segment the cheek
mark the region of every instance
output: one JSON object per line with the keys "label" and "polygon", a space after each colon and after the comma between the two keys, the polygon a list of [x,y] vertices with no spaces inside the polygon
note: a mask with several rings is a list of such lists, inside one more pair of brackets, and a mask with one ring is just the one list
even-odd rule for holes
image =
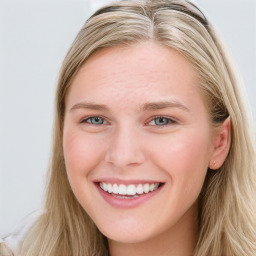
{"label": "cheek", "polygon": [[90,196],[92,192],[92,188],[90,185],[90,176],[97,167],[100,162],[101,156],[100,143],[97,143],[97,140],[91,139],[82,132],[74,129],[69,129],[65,128],[63,134],[63,145],[64,155],[66,170],[69,182],[73,192],[76,198],[81,205],[85,209],[90,209],[93,204],[93,198]]}
{"label": "cheek", "polygon": [[168,138],[162,141],[157,141],[159,142],[154,144],[156,145],[151,153],[151,159],[153,159],[157,166],[164,170],[170,176],[171,182],[175,189],[180,191],[181,194],[190,196],[192,194],[196,195],[200,190],[203,184],[206,173],[207,172],[210,152],[210,139],[207,133],[205,134],[195,134],[188,132],[186,133],[184,132]]}
{"label": "cheek", "polygon": [[97,139],[91,139],[86,136],[83,132],[64,129],[63,140],[63,144],[64,156],[67,172],[69,176],[74,175],[88,175],[92,169],[93,170],[100,160],[101,156],[100,143],[101,142],[97,143]]}
{"label": "cheek", "polygon": [[181,133],[173,134],[171,136],[167,136],[160,139],[158,137],[154,142],[152,138],[148,141],[153,144],[148,148],[153,149],[151,154],[152,158],[154,155],[164,163],[170,167],[177,164],[177,168],[179,166],[190,164],[192,165],[198,163],[199,165],[208,161],[210,150],[210,137],[205,134],[199,133],[201,134],[197,134],[190,132],[185,132]]}

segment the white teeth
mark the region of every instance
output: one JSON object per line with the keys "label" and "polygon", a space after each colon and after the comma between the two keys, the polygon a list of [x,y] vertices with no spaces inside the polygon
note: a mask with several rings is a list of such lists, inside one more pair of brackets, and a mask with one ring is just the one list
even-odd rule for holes
{"label": "white teeth", "polygon": [[113,192],[114,194],[118,194],[119,189],[117,184],[114,184],[113,187]]}
{"label": "white teeth", "polygon": [[144,193],[148,193],[149,191],[149,184],[144,184],[143,189],[144,187]]}
{"label": "white teeth", "polygon": [[105,183],[103,183],[103,190],[106,191],[108,190],[108,185]]}
{"label": "white teeth", "polygon": [[127,194],[130,195],[135,195],[136,193],[136,189],[135,185],[129,185],[127,188]]}
{"label": "white teeth", "polygon": [[128,185],[120,184],[120,185],[101,182],[100,185],[99,183],[101,189],[111,194],[111,193],[119,195],[126,195],[133,196],[137,194],[140,195],[144,193],[146,194],[150,192],[152,192],[158,188],[160,184],[158,183],[153,183],[151,184],[147,183],[142,185],[142,184],[135,185],[133,184]]}
{"label": "white teeth", "polygon": [[108,189],[108,192],[111,193],[113,192],[112,185],[110,184],[107,185]]}
{"label": "white teeth", "polygon": [[142,184],[139,184],[136,189],[137,194],[143,194],[144,190],[143,192],[143,188]]}
{"label": "white teeth", "polygon": [[121,184],[120,184],[118,188],[119,188],[118,194],[122,195],[126,195],[127,193],[127,191],[126,193],[127,189],[125,185]]}

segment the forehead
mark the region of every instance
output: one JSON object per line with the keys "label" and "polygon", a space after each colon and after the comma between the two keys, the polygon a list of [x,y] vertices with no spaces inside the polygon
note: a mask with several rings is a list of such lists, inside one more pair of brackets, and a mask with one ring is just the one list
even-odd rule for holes
{"label": "forehead", "polygon": [[196,96],[194,94],[201,94],[198,89],[199,79],[191,63],[185,59],[182,55],[172,48],[152,42],[144,42],[127,46],[123,45],[99,50],[89,58],[78,72],[72,83],[66,99],[74,99],[82,101],[85,98],[90,101],[101,98],[103,102],[109,98],[120,103],[124,103],[133,98],[133,101],[137,100],[138,105],[140,101],[149,101],[164,100],[168,97],[175,97],[182,94],[187,98]]}
{"label": "forehead", "polygon": [[[197,74],[194,70],[190,62],[185,59],[180,53],[172,48],[165,46],[155,42],[147,41],[146,42],[136,43],[129,45],[122,45],[101,49],[97,51],[87,60],[78,73],[85,72],[89,73],[91,71],[97,69],[104,74],[109,73],[114,75],[121,72],[126,73],[131,71],[136,75],[143,75],[147,72],[147,77],[154,79],[154,78],[158,78],[164,74],[166,76],[175,74],[175,69],[183,68],[186,72],[184,72],[182,79],[194,79]],[[152,73],[150,74],[151,71],[158,71]],[[178,75],[175,79],[179,80]]]}

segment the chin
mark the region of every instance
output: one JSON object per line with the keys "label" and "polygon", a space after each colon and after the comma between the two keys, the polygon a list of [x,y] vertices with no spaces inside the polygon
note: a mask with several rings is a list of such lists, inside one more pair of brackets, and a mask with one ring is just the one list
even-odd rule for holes
{"label": "chin", "polygon": [[108,232],[105,234],[103,233],[109,241],[110,240],[111,240],[115,242],[127,244],[137,243],[141,243],[150,239],[152,237],[146,234],[137,234],[136,232],[130,233],[118,232],[112,233]]}
{"label": "chin", "polygon": [[102,228],[103,227],[99,227],[99,229],[104,236],[108,239],[119,243],[140,243],[148,240],[152,238],[157,234],[156,230],[153,230],[148,227],[149,228],[146,228],[140,224],[137,224],[133,223],[133,225],[121,224],[121,222],[118,226],[115,222],[113,225]]}

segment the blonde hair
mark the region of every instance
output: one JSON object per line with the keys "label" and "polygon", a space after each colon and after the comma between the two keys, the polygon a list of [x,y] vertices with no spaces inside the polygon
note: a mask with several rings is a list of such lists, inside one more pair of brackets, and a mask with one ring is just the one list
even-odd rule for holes
{"label": "blonde hair", "polygon": [[67,91],[79,69],[92,54],[99,49],[122,44],[127,45],[138,42],[152,40],[158,43],[175,49],[191,62],[197,72],[201,82],[200,87],[206,97],[213,125],[221,124],[227,117],[231,119],[232,140],[229,153],[222,167],[216,171],[209,170],[199,198],[199,238],[194,252],[194,256],[232,256],[255,255],[256,251],[255,204],[256,187],[255,180],[255,149],[251,118],[242,89],[241,82],[231,60],[212,26],[201,11],[191,2],[183,0],[146,0],[144,1],[119,1],[101,9],[91,16],[80,31],[72,45],[63,63],[58,84],[56,104],[55,134],[50,175],[47,190],[45,206],[45,212],[27,234],[20,248],[21,256],[33,256],[68,255],[95,256],[109,255],[107,241],[77,201],[71,190],[66,174],[62,146],[62,132],[65,108],[64,100]]}

